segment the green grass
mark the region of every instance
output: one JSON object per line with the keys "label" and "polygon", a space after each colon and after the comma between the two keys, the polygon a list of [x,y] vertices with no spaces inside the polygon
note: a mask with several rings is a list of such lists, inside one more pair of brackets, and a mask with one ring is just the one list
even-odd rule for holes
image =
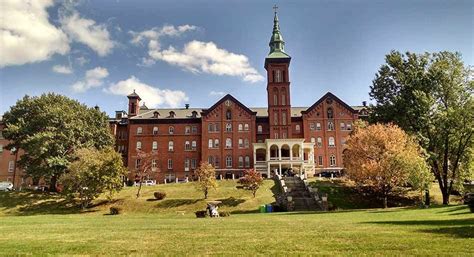
{"label": "green grass", "polygon": [[[122,205],[125,213],[115,216],[107,215],[110,204],[104,204],[101,198],[89,212],[83,213],[73,207],[63,207],[66,202],[58,196],[26,193],[0,193],[0,256],[11,255],[109,255],[241,255],[252,256],[257,254],[268,255],[415,255],[430,256],[439,255],[474,256],[474,214],[470,213],[467,207],[462,205],[424,209],[407,208],[373,209],[330,212],[277,213],[267,214],[253,213],[259,204],[273,202],[273,181],[266,181],[264,186],[257,194],[257,198],[252,198],[250,192],[236,189],[234,181],[222,181],[219,190],[210,194],[210,199],[222,199],[225,203],[222,209],[233,212],[230,217],[198,219],[194,217],[194,210],[205,209],[205,202],[200,194],[196,192],[192,184],[171,184],[144,188],[142,197],[135,199],[136,188],[127,188],[117,196],[119,200],[114,205]],[[162,201],[148,201],[156,190],[167,191],[168,197]]]}

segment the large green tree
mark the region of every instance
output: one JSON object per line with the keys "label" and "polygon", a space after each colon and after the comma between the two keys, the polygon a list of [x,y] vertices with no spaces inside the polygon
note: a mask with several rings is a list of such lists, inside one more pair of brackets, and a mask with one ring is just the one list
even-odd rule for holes
{"label": "large green tree", "polygon": [[474,125],[474,101],[473,97],[474,85],[472,78],[472,72],[463,62],[459,53],[446,52],[417,54],[411,53],[402,54],[393,50],[386,58],[386,64],[382,65],[376,76],[371,87],[370,97],[377,102],[372,111],[372,121],[383,122],[393,122],[416,137],[429,155],[429,162],[431,169],[439,184],[443,197],[443,204],[449,204],[449,197],[453,189],[458,186],[462,186],[462,181],[468,176],[472,160]]}
{"label": "large green tree", "polygon": [[107,193],[108,200],[112,199],[113,195],[123,187],[123,177],[127,174],[127,170],[123,165],[122,156],[110,147],[100,150],[93,148],[86,148],[77,150],[75,155],[76,159],[69,164],[68,168],[68,172],[61,177],[60,180],[66,194],[80,199],[82,208],[87,208],[91,201],[103,193]]}
{"label": "large green tree", "polygon": [[18,162],[20,166],[24,168],[27,174],[34,179],[42,178],[50,182],[50,190],[55,191],[57,179],[65,173],[77,149],[93,147],[99,149],[113,146],[114,140],[109,130],[107,115],[95,108],[89,108],[85,105],[61,95],[49,93],[36,97],[25,96],[20,100],[5,113],[3,118],[6,125],[4,133],[5,138],[11,141],[9,148],[15,147],[24,151]]}

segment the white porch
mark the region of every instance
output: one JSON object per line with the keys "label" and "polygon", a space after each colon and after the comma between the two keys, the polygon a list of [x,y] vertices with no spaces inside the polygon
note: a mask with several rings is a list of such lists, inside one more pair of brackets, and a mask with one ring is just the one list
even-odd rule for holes
{"label": "white porch", "polygon": [[282,175],[282,171],[286,169],[291,169],[300,175],[309,173],[314,174],[315,165],[314,164],[314,143],[305,143],[303,139],[266,139],[264,143],[253,143],[254,166],[256,170],[270,178],[272,170],[278,175]]}

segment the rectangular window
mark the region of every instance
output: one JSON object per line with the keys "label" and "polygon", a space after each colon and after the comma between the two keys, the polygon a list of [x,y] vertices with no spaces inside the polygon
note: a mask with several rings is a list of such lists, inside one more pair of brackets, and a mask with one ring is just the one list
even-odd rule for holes
{"label": "rectangular window", "polygon": [[152,146],[152,150],[157,150],[158,148],[157,141],[153,141]]}
{"label": "rectangular window", "polygon": [[243,148],[244,147],[243,140],[244,139],[239,138],[238,143],[239,148]]}
{"label": "rectangular window", "polygon": [[184,168],[185,171],[189,171],[190,165],[190,159],[186,158],[188,159],[185,159]]}
{"label": "rectangular window", "polygon": [[220,157],[216,156],[215,161],[215,165],[214,166],[215,168],[219,168],[220,163],[219,158]]}
{"label": "rectangular window", "polygon": [[209,139],[208,144],[208,148],[213,148],[213,140],[211,139]]}
{"label": "rectangular window", "polygon": [[346,130],[350,130],[348,131],[352,130],[352,124],[351,123],[347,123],[346,128]]}
{"label": "rectangular window", "polygon": [[191,150],[196,150],[197,146],[197,142],[196,141],[192,141]]}
{"label": "rectangular window", "polygon": [[243,158],[242,156],[239,156],[238,163],[239,168],[243,168],[244,167],[244,163]]}
{"label": "rectangular window", "polygon": [[286,125],[287,123],[287,119],[286,112],[283,112],[282,115],[282,125]]}
{"label": "rectangular window", "polygon": [[156,159],[153,159],[152,162],[152,171],[156,171],[157,166],[157,162]]}
{"label": "rectangular window", "polygon": [[192,132],[193,134],[197,134],[197,126],[192,126]]}
{"label": "rectangular window", "polygon": [[14,170],[14,161],[9,161],[8,170],[9,173],[12,173]]}
{"label": "rectangular window", "polygon": [[185,144],[185,151],[190,151],[191,149],[191,145],[189,141],[186,141]]}
{"label": "rectangular window", "polygon": [[209,123],[208,126],[208,132],[213,132],[214,130],[214,125],[211,123]]}
{"label": "rectangular window", "polygon": [[287,138],[287,133],[286,132],[282,132],[282,138],[285,139]]}
{"label": "rectangular window", "polygon": [[278,125],[278,113],[276,112],[274,112],[274,125]]}
{"label": "rectangular window", "polygon": [[250,166],[250,158],[251,157],[247,156],[245,158],[245,167],[249,168]]}
{"label": "rectangular window", "polygon": [[324,156],[320,155],[318,157],[318,164],[319,166],[323,166],[323,157]]}
{"label": "rectangular window", "polygon": [[168,159],[168,169],[173,169],[173,160],[172,159]]}
{"label": "rectangular window", "polygon": [[190,134],[191,132],[191,128],[188,126],[186,126],[185,129],[185,134]]}
{"label": "rectangular window", "polygon": [[315,130],[315,123],[310,123],[310,130],[313,131]]}
{"label": "rectangular window", "polygon": [[317,122],[319,123],[316,123],[316,130],[321,130],[321,123]]}
{"label": "rectangular window", "polygon": [[197,165],[197,159],[191,159],[191,169],[196,169]]}
{"label": "rectangular window", "polygon": [[341,130],[345,130],[346,129],[345,124],[346,123],[340,123],[340,128]]}
{"label": "rectangular window", "polygon": [[141,163],[141,159],[136,159],[135,168],[138,169],[140,168]]}

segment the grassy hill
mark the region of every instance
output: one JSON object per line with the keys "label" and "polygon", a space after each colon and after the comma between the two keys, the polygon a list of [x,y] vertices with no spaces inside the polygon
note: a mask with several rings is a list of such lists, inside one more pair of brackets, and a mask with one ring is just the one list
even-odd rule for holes
{"label": "grassy hill", "polygon": [[[112,205],[122,207],[124,213],[165,213],[174,214],[177,212],[191,214],[198,210],[205,210],[207,201],[203,199],[203,194],[195,189],[195,183],[191,182],[189,183],[171,184],[142,187],[141,196],[136,198],[137,187],[126,187],[116,195],[112,203],[108,202],[103,196],[93,202],[93,206],[85,212],[108,212],[108,208]],[[60,214],[77,213],[83,212],[61,196],[55,194],[24,192],[0,192],[0,215]],[[238,189],[236,181],[229,180],[227,181],[218,181],[219,188],[215,191],[211,190],[209,194],[208,200],[217,200],[222,201],[221,210],[228,211],[234,213],[242,213],[257,212],[259,204],[268,204],[274,202],[273,194],[277,188],[272,180],[266,180],[263,185],[259,190],[254,199],[250,191]],[[164,200],[156,201],[153,195],[154,191],[161,191],[166,192],[167,196]]]}

